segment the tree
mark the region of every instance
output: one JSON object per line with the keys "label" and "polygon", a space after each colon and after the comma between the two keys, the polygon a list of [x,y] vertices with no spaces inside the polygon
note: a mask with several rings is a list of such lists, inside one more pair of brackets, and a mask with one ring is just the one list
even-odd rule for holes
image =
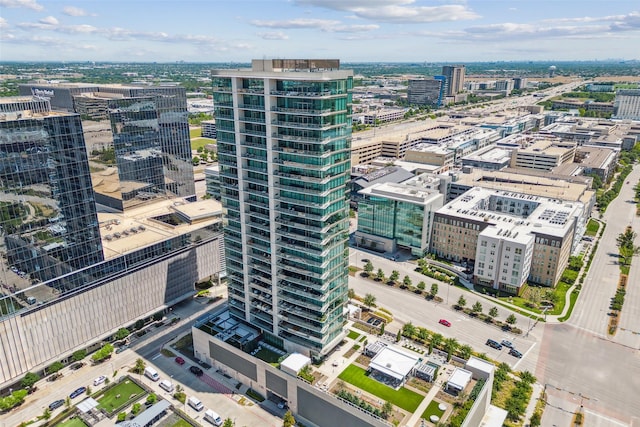
{"label": "tree", "polygon": [[412,283],[412,282],[411,278],[407,275],[405,275],[403,279],[403,285],[407,288],[411,287]]}
{"label": "tree", "polygon": [[363,303],[367,308],[369,310],[371,310],[371,307],[375,306],[376,301],[376,297],[372,294],[368,293],[364,296]]}
{"label": "tree", "polygon": [[223,427],[234,427],[235,425],[235,424],[231,418],[226,418],[222,426]]}
{"label": "tree", "polygon": [[387,401],[383,404],[383,405],[381,409],[382,416],[386,419],[392,412],[393,410],[393,406],[391,402]]}
{"label": "tree", "polygon": [[400,330],[399,330],[396,337],[396,342],[399,342],[401,339],[402,335],[402,331]]}
{"label": "tree", "polygon": [[348,298],[350,299],[354,299],[356,294],[354,289],[353,288],[349,288],[348,291]]}
{"label": "tree", "polygon": [[38,417],[39,419],[48,420],[51,418],[51,411],[48,407],[44,409],[43,414],[39,417]]}
{"label": "tree", "polygon": [[291,412],[292,411],[287,411],[284,416],[283,419],[283,427],[291,427],[295,426],[296,422],[296,421]]}
{"label": "tree", "polygon": [[456,339],[454,338],[448,338],[444,340],[444,348],[447,353],[447,358],[448,362],[450,360],[453,353],[457,350],[460,345]]}
{"label": "tree", "polygon": [[510,325],[512,326],[516,324],[517,323],[517,319],[515,315],[512,313],[506,318],[506,322]]}
{"label": "tree", "polygon": [[50,365],[49,368],[47,370],[49,373],[54,374],[64,368],[64,366],[61,362],[57,361]]}
{"label": "tree", "polygon": [[138,319],[135,323],[135,329],[141,329],[143,328],[145,324],[144,319]]}
{"label": "tree", "polygon": [[424,291],[426,289],[426,285],[424,281],[420,281],[417,285],[417,287],[420,291]]}
{"label": "tree", "polygon": [[493,319],[495,319],[498,315],[498,311],[497,307],[494,306],[489,310],[488,315]]}
{"label": "tree", "polygon": [[420,340],[424,342],[426,342],[429,336],[429,331],[425,328],[419,327],[421,328],[417,328],[417,335]]}
{"label": "tree", "polygon": [[481,313],[483,308],[481,303],[479,301],[475,301],[477,302],[472,306],[472,312],[476,314],[480,314]]}
{"label": "tree", "polygon": [[442,335],[438,333],[434,333],[431,337],[429,344],[429,353],[431,354],[433,350],[434,347],[437,348],[440,346],[444,339],[443,335]]}
{"label": "tree", "polygon": [[465,344],[460,347],[459,352],[461,357],[466,360],[469,359],[473,352],[473,350],[471,346]]}
{"label": "tree", "polygon": [[395,283],[398,280],[399,276],[399,272],[397,270],[393,270],[389,278],[390,281]]}
{"label": "tree", "polygon": [[71,400],[69,396],[68,395],[65,399],[64,405],[68,410],[71,406]]}
{"label": "tree", "polygon": [[415,335],[416,331],[416,329],[412,322],[409,322],[404,325],[402,330],[403,334],[409,338],[411,338]]}
{"label": "tree", "polygon": [[115,337],[116,340],[121,340],[127,337],[130,333],[131,332],[127,329],[125,328],[121,328],[116,332]]}
{"label": "tree", "polygon": [[23,378],[21,381],[21,386],[27,389],[30,389],[36,382],[40,380],[40,376],[36,373],[28,372]]}
{"label": "tree", "polygon": [[374,267],[371,261],[367,261],[367,262],[364,267],[364,270],[368,277],[369,276],[370,276],[374,269]]}
{"label": "tree", "polygon": [[91,395],[92,391],[91,387],[89,386],[87,386],[86,389],[86,395],[89,396]]}
{"label": "tree", "polygon": [[142,358],[138,358],[135,363],[133,370],[134,373],[141,374],[143,373],[146,367],[146,363],[145,362]]}
{"label": "tree", "polygon": [[438,292],[438,284],[436,283],[432,283],[430,290],[430,294],[432,298],[435,298]]}
{"label": "tree", "polygon": [[539,427],[541,424],[541,417],[540,412],[537,411],[531,416],[530,421],[530,426],[533,427]]}
{"label": "tree", "polygon": [[141,410],[142,409],[142,405],[139,403],[134,403],[131,411],[133,415],[137,415]]}
{"label": "tree", "polygon": [[195,155],[192,159],[192,165],[195,166],[199,165],[200,161],[200,157],[196,156]]}
{"label": "tree", "polygon": [[86,350],[76,350],[72,355],[72,359],[75,361],[79,361],[85,358],[87,354]]}
{"label": "tree", "polygon": [[384,281],[385,275],[384,276],[384,271],[380,268],[377,270],[376,279],[380,281]]}
{"label": "tree", "polygon": [[457,305],[460,309],[464,308],[467,302],[463,295],[462,294],[458,300]]}
{"label": "tree", "polygon": [[146,403],[152,405],[156,403],[157,401],[157,395],[153,393],[152,393],[147,397],[146,402]]}
{"label": "tree", "polygon": [[117,416],[117,420],[118,422],[122,422],[125,421],[126,417],[126,412],[119,412]]}

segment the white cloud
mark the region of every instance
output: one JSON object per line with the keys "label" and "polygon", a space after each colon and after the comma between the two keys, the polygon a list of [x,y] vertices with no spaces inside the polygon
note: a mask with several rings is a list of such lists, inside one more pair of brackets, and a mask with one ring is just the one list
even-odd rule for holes
{"label": "white cloud", "polygon": [[331,20],[299,18],[297,19],[279,21],[269,21],[257,20],[251,21],[251,24],[258,27],[270,28],[293,29],[302,29],[311,28],[320,29],[338,25],[340,25],[340,21]]}
{"label": "white cloud", "polygon": [[0,18],[0,29],[4,29],[9,28],[9,25],[5,18],[1,17]]}
{"label": "white cloud", "polygon": [[26,8],[37,11],[41,11],[44,10],[44,6],[40,5],[34,0],[0,0],[0,6],[10,8]]}
{"label": "white cloud", "polygon": [[356,32],[362,32],[375,30],[379,28],[379,26],[375,24],[363,25],[346,25],[336,20],[329,20],[315,19],[300,18],[281,21],[269,21],[255,20],[250,23],[253,25],[259,27],[285,29],[318,29],[325,32],[347,32],[351,33]]}
{"label": "white cloud", "polygon": [[71,6],[67,6],[63,8],[63,13],[69,16],[77,17],[86,16],[96,16],[96,14],[91,14],[89,13],[83,9],[77,7]]}
{"label": "white cloud", "polygon": [[282,32],[264,32],[260,33],[257,33],[258,36],[265,40],[287,40],[289,37],[285,34]]}
{"label": "white cloud", "polygon": [[40,23],[46,25],[58,25],[59,23],[59,22],[55,17],[51,16],[48,16],[39,20]]}
{"label": "white cloud", "polygon": [[348,12],[362,19],[372,20],[376,22],[401,23],[426,23],[478,19],[480,16],[468,8],[467,4],[454,4],[438,6],[414,6],[415,0],[293,0],[300,5],[306,5]]}

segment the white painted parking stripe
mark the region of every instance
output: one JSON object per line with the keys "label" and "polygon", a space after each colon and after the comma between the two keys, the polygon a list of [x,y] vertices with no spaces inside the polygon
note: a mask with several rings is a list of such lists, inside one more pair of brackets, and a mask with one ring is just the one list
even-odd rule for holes
{"label": "white painted parking stripe", "polygon": [[158,354],[154,356],[151,360],[155,360],[160,357],[161,357],[161,354]]}
{"label": "white painted parking stripe", "polygon": [[605,416],[596,412],[590,411],[592,410],[585,409],[585,413],[589,414],[607,421],[609,426],[614,424],[619,426],[628,427],[629,425],[620,421]]}
{"label": "white painted parking stripe", "polygon": [[538,342],[534,342],[533,344],[514,365],[513,368],[514,370],[518,368],[517,367],[529,353],[530,353],[537,343]]}

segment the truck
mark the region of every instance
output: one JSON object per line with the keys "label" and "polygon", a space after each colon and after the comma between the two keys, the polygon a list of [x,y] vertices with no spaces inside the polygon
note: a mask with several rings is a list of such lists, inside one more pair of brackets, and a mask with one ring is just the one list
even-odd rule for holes
{"label": "truck", "polygon": [[220,426],[224,423],[223,422],[222,418],[214,411],[210,409],[209,409],[205,412],[204,419],[210,422],[214,425],[216,426]]}
{"label": "truck", "polygon": [[159,375],[157,371],[154,368],[150,367],[146,367],[144,371],[144,375],[151,379],[153,381],[158,381],[159,379]]}

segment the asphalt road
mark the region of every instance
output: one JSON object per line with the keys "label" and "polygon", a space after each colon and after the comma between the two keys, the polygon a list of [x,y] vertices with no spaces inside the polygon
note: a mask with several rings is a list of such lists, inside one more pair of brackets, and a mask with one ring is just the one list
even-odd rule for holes
{"label": "asphalt road", "polygon": [[[408,322],[442,334],[443,336],[456,338],[461,344],[468,344],[478,351],[483,352],[500,362],[506,362],[516,369],[534,371],[536,365],[530,356],[537,354],[542,324],[532,327],[535,323],[525,316],[516,314],[517,321],[516,326],[525,331],[532,328],[527,337],[505,332],[484,322],[461,313],[451,308],[463,294],[469,307],[479,300],[482,304],[485,314],[494,305],[462,289],[440,282],[414,271],[416,265],[408,262],[395,262],[384,257],[357,249],[351,248],[350,265],[358,265],[363,268],[365,258],[371,261],[375,269],[382,268],[387,278],[394,269],[399,271],[401,279],[408,274],[414,286],[421,281],[425,281],[427,291],[435,281],[439,286],[438,296],[444,299],[442,303],[435,303],[413,293],[360,277],[359,274],[349,278],[349,286],[360,296],[370,293],[376,297],[377,304],[390,310],[394,315],[398,329]],[[499,341],[506,339],[513,342],[516,348],[525,355],[521,360],[508,355],[508,348],[499,351],[485,345],[488,338]],[[499,315],[497,319],[505,319],[510,312],[498,306]],[[446,319],[452,323],[451,328],[439,324],[438,319]]]}

